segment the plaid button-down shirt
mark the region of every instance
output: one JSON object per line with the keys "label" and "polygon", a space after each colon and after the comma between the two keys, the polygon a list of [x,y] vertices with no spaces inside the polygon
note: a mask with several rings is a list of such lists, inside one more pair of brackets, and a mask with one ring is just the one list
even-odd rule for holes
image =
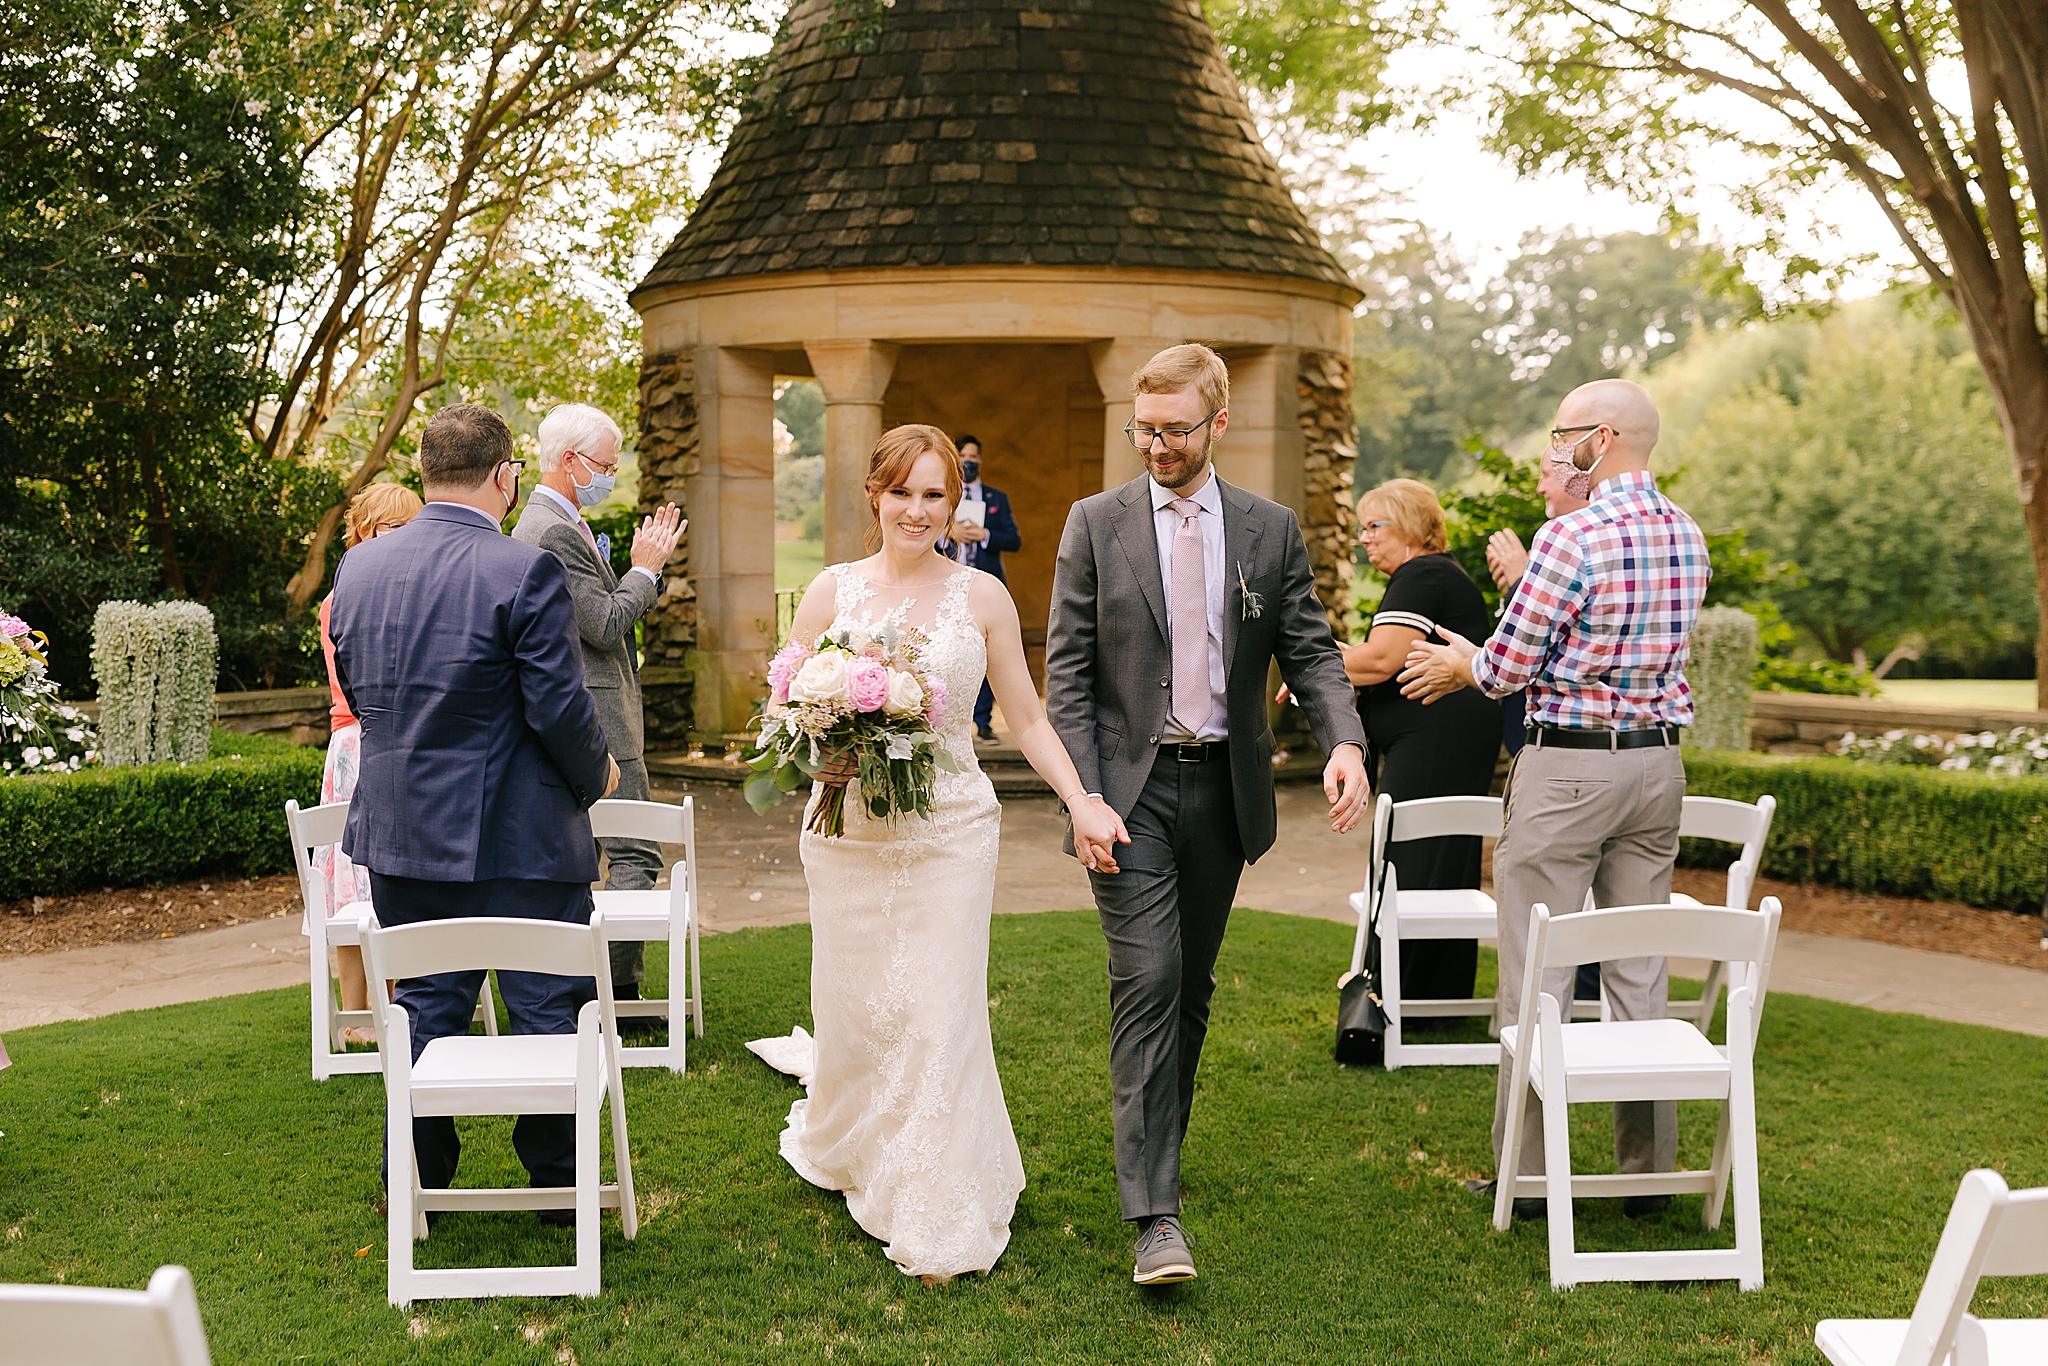
{"label": "plaid button-down shirt", "polygon": [[1528,688],[1527,720],[1533,725],[1580,729],[1636,729],[1693,723],[1693,701],[1683,673],[1693,629],[1711,574],[1705,539],[1692,519],[1662,495],[1649,472],[1631,472],[1606,481],[1588,507],[1552,520],[1534,538],[1527,570],[1515,589],[1497,628],[1472,661],[1473,678],[1484,692],[1497,697]]}

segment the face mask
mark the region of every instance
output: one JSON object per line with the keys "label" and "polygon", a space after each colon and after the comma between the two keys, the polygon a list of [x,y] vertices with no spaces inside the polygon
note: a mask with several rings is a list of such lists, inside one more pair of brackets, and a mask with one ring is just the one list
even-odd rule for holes
{"label": "face mask", "polygon": [[979,460],[969,459],[961,462],[961,471],[964,482],[971,483],[978,481],[980,466]]}
{"label": "face mask", "polygon": [[[1554,448],[1546,448],[1545,459],[1555,482],[1571,497],[1583,501],[1590,500],[1594,484],[1594,476],[1604,459],[1604,455],[1595,459],[1591,467],[1581,470],[1574,464],[1573,456],[1584,442],[1574,444],[1566,454],[1560,456]],[[1586,440],[1590,440],[1599,433],[1588,433]]]}
{"label": "face mask", "polygon": [[576,494],[576,501],[579,507],[593,507],[603,502],[613,491],[616,481],[616,474],[600,472],[586,462],[584,467],[590,471],[592,477],[588,483],[577,484],[572,473],[571,482]]}

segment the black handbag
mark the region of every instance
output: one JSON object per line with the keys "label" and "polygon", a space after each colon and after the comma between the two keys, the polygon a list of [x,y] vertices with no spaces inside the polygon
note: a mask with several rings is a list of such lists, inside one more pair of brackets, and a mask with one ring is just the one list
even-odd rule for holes
{"label": "black handbag", "polygon": [[1381,951],[1375,924],[1370,932],[1362,971],[1347,972],[1341,980],[1334,1056],[1340,1063],[1365,1066],[1377,1065],[1383,1061],[1387,1021],[1381,993]]}

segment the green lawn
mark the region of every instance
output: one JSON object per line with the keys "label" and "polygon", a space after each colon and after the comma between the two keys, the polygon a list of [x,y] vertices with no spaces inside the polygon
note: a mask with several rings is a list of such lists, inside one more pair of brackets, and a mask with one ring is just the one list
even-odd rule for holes
{"label": "green lawn", "polygon": [[1906,704],[1992,710],[2031,711],[2036,709],[2037,692],[2035,680],[1919,679],[1887,679],[1879,681],[1880,696],[1885,700]]}
{"label": "green lawn", "polygon": [[775,545],[775,585],[778,592],[805,589],[823,568],[822,542],[810,541],[778,541]]}
{"label": "green lawn", "polygon": [[[834,1198],[806,1186],[776,1156],[776,1133],[797,1088],[744,1051],[740,1042],[807,1022],[809,931],[795,927],[705,940],[710,1032],[685,1079],[635,1071],[627,1084],[645,1223],[631,1245],[605,1220],[603,1296],[596,1300],[430,1302],[403,1316],[385,1305],[383,1224],[372,1215],[382,1095],[375,1077],[307,1078],[304,992],[284,991],[22,1031],[7,1038],[16,1066],[0,1076],[0,1279],[140,1286],[161,1261],[192,1267],[218,1362],[905,1362],[1819,1362],[1809,1337],[1819,1317],[1908,1313],[1960,1174],[1972,1165],[2000,1165],[2015,1186],[2048,1183],[2041,1124],[2048,1041],[1775,994],[1769,1002],[1759,1070],[1767,1287],[1744,1296],[1730,1284],[1597,1285],[1553,1294],[1540,1224],[1497,1236],[1458,1180],[1486,1171],[1490,1069],[1344,1070],[1328,1059],[1335,988],[1351,933],[1339,924],[1239,911],[1227,943],[1185,1176],[1202,1280],[1178,1290],[1141,1294],[1128,1285],[1128,1235],[1116,1217],[1108,1107],[1104,954],[1092,912],[997,917],[990,992],[996,1044],[1028,1176],[1009,1249],[993,1274],[929,1291],[895,1271]],[[453,1215],[421,1250],[426,1265],[511,1255],[568,1259],[570,1234],[540,1228],[529,1213]],[[1584,1247],[1727,1245],[1731,1235],[1697,1230],[1697,1198],[1683,1198],[1672,1215],[1638,1228],[1607,1201],[1581,1204]],[[465,1180],[516,1180],[505,1121],[468,1123]],[[1990,1282],[1976,1302],[1983,1315],[2048,1314],[2048,1291],[2030,1282]],[[1604,1114],[1587,1106],[1576,1129],[1585,1165],[1609,1155]],[[1712,1129],[1708,1109],[1686,1107],[1682,1155],[1703,1164]]]}

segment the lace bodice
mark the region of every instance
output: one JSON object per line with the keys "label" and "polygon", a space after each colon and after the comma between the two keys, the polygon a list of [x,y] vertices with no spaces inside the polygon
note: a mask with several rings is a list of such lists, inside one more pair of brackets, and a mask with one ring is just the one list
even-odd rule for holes
{"label": "lace bodice", "polygon": [[[916,626],[930,641],[922,658],[927,673],[944,680],[949,702],[939,732],[943,745],[967,772],[962,775],[939,774],[939,782],[979,773],[974,754],[972,717],[975,700],[986,674],[986,642],[967,602],[974,571],[962,568],[937,586],[915,590],[888,608],[878,606],[882,592],[850,562],[829,567],[836,580],[834,629],[874,631],[886,623],[900,630]],[[926,620],[912,620],[912,612],[936,591],[939,595],[938,605]]]}

